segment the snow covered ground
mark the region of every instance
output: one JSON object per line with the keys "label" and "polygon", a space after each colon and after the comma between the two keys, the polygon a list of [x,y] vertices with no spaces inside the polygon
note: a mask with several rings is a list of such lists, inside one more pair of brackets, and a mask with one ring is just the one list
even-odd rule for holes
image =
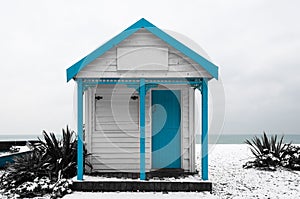
{"label": "snow covered ground", "polygon": [[210,158],[210,165],[209,169],[210,173],[210,179],[213,183],[213,195],[223,198],[292,198],[300,198],[300,172],[290,171],[286,169],[279,169],[275,172],[269,171],[264,171],[253,169],[243,169],[242,166],[246,161],[251,160],[252,155],[247,145],[216,145],[214,149],[211,151]]}
{"label": "snow covered ground", "polygon": [[[116,199],[118,198],[127,199],[144,198],[142,199],[155,198],[177,198],[182,199],[205,198],[211,199],[212,198],[257,198],[261,199],[268,198],[272,199],[275,198],[286,199],[291,198],[300,198],[300,172],[290,171],[283,169],[279,169],[274,172],[266,171],[262,171],[254,169],[243,169],[242,166],[245,162],[251,159],[251,155],[250,151],[246,145],[219,144],[212,146],[211,145],[209,157],[209,175],[210,179],[213,183],[213,193],[206,192],[200,193],[170,193],[166,194],[160,193],[127,193],[129,192],[107,193],[79,192],[64,196],[64,199],[75,199],[83,198],[87,199],[92,198],[100,198]],[[200,157],[200,153],[197,154],[198,160]],[[200,169],[199,164],[198,167]]]}
{"label": "snow covered ground", "polygon": [[[193,192],[175,193],[170,192],[166,194],[159,192],[156,193],[152,192],[145,193],[139,192],[135,193],[127,192],[103,193],[99,192],[75,192],[62,198],[65,199],[90,199],[98,198],[119,199],[119,198],[126,199],[144,198],[143,199],[157,198],[172,199],[170,198],[187,199],[202,198],[213,199],[222,198],[220,199],[235,198],[240,198],[244,199],[253,198],[265,199],[269,198],[292,199],[300,198],[300,171],[290,171],[283,168],[273,172],[253,169],[243,169],[242,165],[253,158],[247,145],[223,144],[225,145],[217,144],[219,145],[210,146],[209,163],[209,180],[213,182],[213,189],[212,193],[208,192],[203,192],[197,193]],[[200,150],[198,144],[197,149],[198,153],[197,154],[198,162],[200,163]],[[193,176],[184,180],[191,181],[195,181],[197,177]],[[39,199],[44,198],[48,199],[50,197],[38,197]],[[200,164],[196,166],[200,171]],[[89,177],[89,181],[94,177]],[[166,179],[169,180],[177,180],[173,179]]]}

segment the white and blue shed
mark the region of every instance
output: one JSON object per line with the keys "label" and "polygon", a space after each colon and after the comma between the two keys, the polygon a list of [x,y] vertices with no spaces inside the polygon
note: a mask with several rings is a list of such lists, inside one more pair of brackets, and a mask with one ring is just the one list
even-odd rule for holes
{"label": "white and blue shed", "polygon": [[84,171],[83,158],[83,143],[92,155],[90,160],[95,171],[102,172],[138,172],[141,180],[146,179],[146,174],[151,171],[166,168],[182,169],[187,172],[194,172],[196,163],[195,156],[195,143],[196,135],[195,120],[200,119],[195,117],[195,89],[199,89],[202,95],[201,122],[202,180],[208,180],[208,81],[214,78],[218,79],[218,67],[210,61],[204,53],[194,49],[186,39],[181,39],[173,33],[167,33],[149,22],[142,18],[131,26],[67,69],[67,81],[73,79],[77,82],[78,142],[78,167],[77,176],[78,180],[82,180]]}

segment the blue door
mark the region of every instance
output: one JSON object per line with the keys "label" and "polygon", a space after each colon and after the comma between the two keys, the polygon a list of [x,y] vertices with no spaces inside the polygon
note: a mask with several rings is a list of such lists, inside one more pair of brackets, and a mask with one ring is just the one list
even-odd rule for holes
{"label": "blue door", "polygon": [[181,118],[181,113],[180,102],[181,94],[179,90],[153,90],[152,93],[152,169],[169,168],[181,168],[181,132],[180,128]]}

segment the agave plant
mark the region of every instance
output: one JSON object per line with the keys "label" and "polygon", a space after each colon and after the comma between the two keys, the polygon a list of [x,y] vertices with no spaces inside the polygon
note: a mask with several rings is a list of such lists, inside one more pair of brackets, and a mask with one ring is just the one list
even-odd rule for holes
{"label": "agave plant", "polygon": [[67,131],[63,130],[63,139],[59,141],[53,133],[48,134],[43,130],[44,141],[40,141],[41,148],[44,148],[43,160],[44,164],[42,166],[45,170],[49,172],[50,178],[56,178],[60,179],[63,176],[69,177],[75,174],[76,170],[76,166],[77,142],[73,135],[74,135],[74,131],[70,131],[67,127]]}
{"label": "agave plant", "polygon": [[14,163],[9,164],[4,175],[1,176],[0,181],[0,188],[14,188],[19,185],[27,181],[32,181],[35,177],[40,176],[42,176],[46,174],[41,168],[42,163],[41,159],[41,155],[39,151],[35,150],[30,153],[24,154],[20,156],[15,157],[14,159]]}
{"label": "agave plant", "polygon": [[[61,140],[57,139],[54,133],[48,133],[43,131],[44,140],[39,139],[40,141],[36,146],[39,150],[43,152],[42,157],[42,162],[44,163],[41,167],[49,173],[49,177],[52,179],[70,178],[76,175],[77,161],[77,141],[75,132],[70,130],[67,126],[66,130],[62,129],[63,136]],[[89,154],[88,155],[85,149],[84,155],[86,158]],[[85,163],[90,166],[89,162]]]}
{"label": "agave plant", "polygon": [[277,139],[277,135],[271,136],[271,138],[268,138],[265,132],[263,132],[263,136],[260,138],[256,136],[250,140],[246,140],[245,143],[249,145],[252,153],[255,157],[256,158],[254,162],[249,162],[244,165],[245,168],[256,166],[254,167],[265,167],[271,169],[269,170],[274,170],[276,166],[280,165],[286,154],[286,150],[288,149],[291,144],[292,143],[286,144],[283,143],[284,136],[282,136],[278,141]]}
{"label": "agave plant", "polygon": [[[64,128],[62,132],[63,134],[62,139],[58,139],[53,133],[47,133],[43,131],[43,139],[39,139],[39,142],[33,145],[34,150],[30,153],[15,158],[13,163],[8,166],[4,175],[0,176],[0,189],[7,189],[14,188],[21,184],[25,182],[29,182],[33,181],[37,177],[48,177],[53,183],[63,178],[70,178],[76,175],[77,163],[77,143],[76,134],[67,127],[65,131]],[[87,152],[84,148],[84,157],[88,156]],[[85,164],[91,167],[90,163],[86,161]]]}
{"label": "agave plant", "polygon": [[283,144],[284,135],[277,142],[277,135],[271,136],[271,138],[269,139],[266,134],[267,133],[263,132],[263,136],[260,138],[259,138],[256,136],[250,140],[246,140],[245,143],[249,145],[250,145],[250,149],[254,156],[257,158],[261,157],[263,155],[271,153],[277,158],[280,160],[281,160],[285,150],[287,149],[290,144]]}

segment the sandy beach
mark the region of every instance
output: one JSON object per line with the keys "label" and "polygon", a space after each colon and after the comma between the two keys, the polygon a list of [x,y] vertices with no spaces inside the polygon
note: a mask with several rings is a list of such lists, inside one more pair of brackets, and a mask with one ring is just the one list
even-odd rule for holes
{"label": "sandy beach", "polygon": [[[75,192],[64,197],[64,199],[91,198],[106,198],[113,199],[120,198],[124,199],[135,198],[178,198],[182,199],[201,198],[257,198],[264,199],[271,198],[269,199],[278,198],[300,198],[300,171],[290,171],[286,169],[279,169],[275,172],[252,169],[243,169],[242,165],[249,160],[251,160],[252,155],[246,144],[219,144],[212,146],[211,145],[209,157],[209,175],[210,179],[213,183],[213,189],[212,193],[207,192],[197,193],[170,193],[166,194],[160,193],[121,193],[123,192],[115,193],[104,193],[82,192]],[[197,158],[200,157],[198,152]]]}

